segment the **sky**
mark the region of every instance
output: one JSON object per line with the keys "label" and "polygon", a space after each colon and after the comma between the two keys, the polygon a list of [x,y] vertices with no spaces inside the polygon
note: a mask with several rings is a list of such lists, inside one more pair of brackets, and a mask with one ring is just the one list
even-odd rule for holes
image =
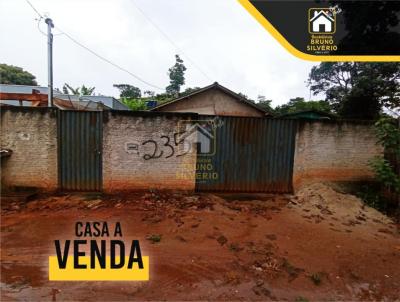
{"label": "sky", "polygon": [[[42,0],[29,0],[42,15],[51,17],[56,27],[54,31],[54,87],[61,88],[65,82],[74,87],[84,85],[96,88],[95,93],[118,97],[119,92],[112,84],[125,83],[158,93],[163,91],[146,85],[130,75],[103,61],[74,43],[64,35],[60,34],[60,30],[66,33],[95,52],[152,84],[163,89],[169,84],[167,71],[175,62],[175,54],[180,54],[187,68],[185,87],[204,87],[216,81],[237,93],[242,93],[255,100],[259,94],[273,100],[273,106],[286,103],[290,98],[301,97],[310,100],[310,91],[306,84],[309,72],[316,63],[305,61],[295,57],[280,45],[236,0]],[[0,62],[21,67],[35,75],[39,85],[47,86],[47,38],[43,33],[47,31],[45,22],[37,22],[38,16],[25,0],[0,0],[0,35],[1,39]]]}

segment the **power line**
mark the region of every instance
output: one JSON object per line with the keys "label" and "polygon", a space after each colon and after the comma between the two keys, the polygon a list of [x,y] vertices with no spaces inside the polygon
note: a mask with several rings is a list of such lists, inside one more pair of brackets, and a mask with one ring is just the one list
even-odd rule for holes
{"label": "power line", "polygon": [[37,18],[37,28],[40,33],[45,36],[47,36],[47,34],[41,30],[40,25],[40,23],[43,18],[39,18],[38,20]]}
{"label": "power line", "polygon": [[[56,27],[59,32],[66,37],[79,46],[83,48],[100,59],[111,65],[135,78],[137,80],[149,86],[159,90],[163,91],[164,89],[156,85],[150,83],[126,69],[113,62],[106,58],[100,55],[86,46],[81,43],[67,33],[61,30],[60,28]],[[39,12],[32,4],[29,0],[25,0],[29,5],[38,15],[40,19],[39,18],[38,25],[39,31],[42,32],[39,27],[39,24],[40,20],[44,18]]]}
{"label": "power line", "polygon": [[97,53],[89,48],[78,41],[70,35],[62,30],[58,27],[55,28],[59,30],[60,34],[61,33],[66,37],[79,46],[83,48],[94,55],[98,58],[113,66],[122,71],[130,75],[139,81],[147,85],[156,89],[163,90],[165,89],[150,83],[141,78],[128,70],[122,67]]}
{"label": "power line", "polygon": [[159,31],[164,38],[177,50],[204,76],[208,79],[208,80],[213,81],[193,60],[186,54],[180,48],[160,27],[149,17],[146,14],[137,4],[134,0],[131,1],[135,7],[147,20],[155,29]]}
{"label": "power line", "polygon": [[39,12],[33,5],[29,0],[25,0],[32,9],[37,13],[40,18],[44,18],[43,17]]}
{"label": "power line", "polygon": [[[29,0],[25,0],[34,11],[38,14],[39,18],[38,19],[34,19],[38,21],[37,24],[38,31],[43,35],[47,36],[47,34],[42,31],[40,27],[40,24],[41,20],[45,18],[44,16],[39,13],[39,12],[33,5]],[[62,35],[64,33],[53,33],[53,37],[54,36]]]}

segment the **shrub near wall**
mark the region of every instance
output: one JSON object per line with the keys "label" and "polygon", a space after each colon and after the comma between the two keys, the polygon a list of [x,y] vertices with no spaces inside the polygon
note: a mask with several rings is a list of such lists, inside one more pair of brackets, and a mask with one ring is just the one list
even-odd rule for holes
{"label": "shrub near wall", "polygon": [[11,149],[13,153],[10,157],[2,159],[1,168],[1,175],[2,189],[19,186],[28,187],[36,187],[45,190],[56,190],[58,181],[57,160],[57,125],[56,110],[45,108],[1,108],[1,148]]}
{"label": "shrub near wall", "polygon": [[334,122],[326,121],[322,122],[308,121],[300,121],[299,129],[296,138],[296,146],[294,162],[293,181],[295,189],[306,183],[321,181],[358,181],[371,180],[373,177],[373,173],[368,163],[374,156],[383,154],[383,148],[377,144],[377,139],[373,128],[373,124],[369,122],[362,122],[342,121]]}
{"label": "shrub near wall", "polygon": [[182,147],[175,144],[174,136],[179,135],[179,130],[180,121],[188,120],[196,116],[192,114],[171,113],[119,112],[114,112],[105,113],[103,133],[103,188],[106,192],[135,190],[162,189],[169,189],[194,190],[195,183],[196,150],[192,147],[189,153],[182,152]]}

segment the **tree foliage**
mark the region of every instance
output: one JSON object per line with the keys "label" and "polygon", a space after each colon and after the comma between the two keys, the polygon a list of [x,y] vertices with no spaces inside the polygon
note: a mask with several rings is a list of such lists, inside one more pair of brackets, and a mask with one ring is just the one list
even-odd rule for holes
{"label": "tree foliage", "polygon": [[0,64],[0,83],[3,84],[27,85],[32,85],[36,86],[37,85],[36,78],[35,76],[19,67],[11,65],[4,64]]}
{"label": "tree foliage", "polygon": [[177,97],[179,94],[181,86],[185,84],[185,76],[184,76],[186,69],[182,59],[178,56],[180,55],[175,55],[176,62],[175,63],[168,71],[168,75],[170,79],[170,83],[171,84],[166,87],[166,93],[175,97]]}
{"label": "tree foliage", "polygon": [[388,160],[381,157],[376,157],[375,159],[370,162],[370,164],[374,171],[376,179],[386,188],[391,189],[396,193],[400,193],[400,176],[396,174],[392,166]]}
{"label": "tree foliage", "polygon": [[392,118],[388,117],[383,117],[377,121],[375,125],[376,134],[378,138],[378,142],[387,150],[396,154],[400,159],[400,128],[396,125],[396,121]]}
{"label": "tree foliage", "polygon": [[200,87],[192,87],[194,88],[189,87],[184,90],[186,91],[184,91],[178,95],[180,96],[178,97],[182,97],[193,93],[201,89]]}
{"label": "tree foliage", "polygon": [[[393,154],[397,162],[400,161],[400,129],[396,122],[393,118],[384,117],[375,122],[375,128],[378,141],[385,149],[385,153],[389,154]],[[386,188],[400,194],[400,176],[393,165],[390,161],[382,157],[377,157],[369,163],[373,169],[375,173],[376,179]],[[399,211],[400,209],[400,200],[399,202]]]}
{"label": "tree foliage", "polygon": [[275,114],[280,115],[299,112],[302,111],[313,110],[320,111],[328,113],[332,113],[331,107],[329,103],[328,102],[323,100],[317,101],[305,101],[305,99],[301,97],[298,97],[290,99],[288,103],[278,106],[275,109]]}
{"label": "tree foliage", "polygon": [[335,112],[344,117],[353,118],[370,119],[374,119],[378,117],[383,107],[392,108],[398,108],[400,105],[400,63],[393,62],[387,63],[371,63],[349,62],[324,62],[319,65],[313,67],[309,75],[308,83],[312,92],[316,95],[322,93],[326,93],[326,99],[332,106]]}
{"label": "tree foliage", "polygon": [[140,98],[142,94],[140,88],[127,84],[115,84],[112,86],[120,90],[120,98]]}
{"label": "tree foliage", "polygon": [[390,53],[397,54],[400,47],[400,34],[396,28],[399,24],[399,19],[400,5],[399,1],[364,1],[361,6],[359,1],[339,1],[330,1],[331,5],[337,5],[342,11],[341,13],[346,31],[346,35],[339,41],[339,47],[341,50],[354,49],[360,50],[360,54],[366,50],[371,53],[379,54],[383,51]]}
{"label": "tree foliage", "polygon": [[143,92],[143,94],[148,96],[149,97],[154,97],[155,96],[155,92],[154,91],[146,90]]}
{"label": "tree foliage", "polygon": [[242,98],[250,102],[255,103],[255,101],[247,96],[247,95],[241,92],[237,93],[237,95],[238,95]]}
{"label": "tree foliage", "polygon": [[65,83],[62,89],[63,93],[66,94],[77,95],[81,96],[86,95],[94,95],[94,93],[95,87],[87,87],[84,85],[83,85],[80,87],[74,88],[68,84],[66,83]]}
{"label": "tree foliage", "polygon": [[272,100],[270,100],[266,99],[266,97],[262,95],[258,95],[257,99],[257,103],[256,104],[261,108],[268,112],[273,113],[274,111],[274,109],[272,107]]}
{"label": "tree foliage", "polygon": [[146,100],[140,98],[134,99],[136,98],[123,98],[120,100],[132,110],[135,111],[145,110],[147,109]]}

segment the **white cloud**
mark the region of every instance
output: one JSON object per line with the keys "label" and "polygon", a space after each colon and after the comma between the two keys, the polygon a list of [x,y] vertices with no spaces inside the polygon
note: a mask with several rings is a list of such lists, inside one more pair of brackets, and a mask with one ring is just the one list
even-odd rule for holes
{"label": "white cloud", "polygon": [[[243,93],[254,99],[260,94],[274,101],[274,105],[285,103],[292,97],[300,96],[308,99],[309,93],[305,83],[310,69],[315,63],[306,62],[292,56],[235,0],[118,0],[114,1],[76,0],[30,0],[41,13],[48,12],[56,26],[67,32],[79,41],[103,56],[136,74],[147,81],[162,87],[168,86],[167,70],[174,62],[174,54],[178,52],[142,14],[135,6],[136,5],[173,40],[174,44],[193,60],[213,81],[217,81],[235,91]],[[47,39],[38,31],[35,13],[24,0],[3,0],[0,4],[0,36],[3,44],[0,50],[0,60],[5,63],[20,66],[37,76],[39,84],[47,86]],[[65,81],[74,86],[83,84],[96,87],[96,93],[117,96],[117,91],[111,86],[115,83],[129,83],[137,86],[144,90],[151,89],[125,73],[107,64],[73,43],[61,34],[54,38],[54,79],[56,87],[61,87]],[[188,69],[186,75],[186,86],[204,86],[210,84],[210,80],[200,72],[182,55]],[[45,30],[45,24],[41,23],[41,29]]]}

